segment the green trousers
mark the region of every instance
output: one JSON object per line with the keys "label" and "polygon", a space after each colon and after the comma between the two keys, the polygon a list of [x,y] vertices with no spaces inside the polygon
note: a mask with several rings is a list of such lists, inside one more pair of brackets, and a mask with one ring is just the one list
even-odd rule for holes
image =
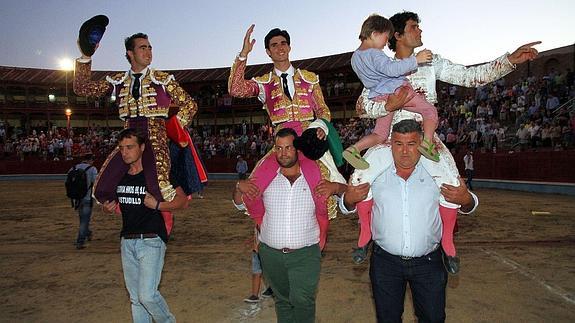
{"label": "green trousers", "polygon": [[289,253],[283,253],[266,245],[261,242],[259,252],[263,273],[274,292],[276,313],[278,323],[294,323],[315,322],[315,301],[319,279],[321,254],[318,244],[303,248],[297,250]]}

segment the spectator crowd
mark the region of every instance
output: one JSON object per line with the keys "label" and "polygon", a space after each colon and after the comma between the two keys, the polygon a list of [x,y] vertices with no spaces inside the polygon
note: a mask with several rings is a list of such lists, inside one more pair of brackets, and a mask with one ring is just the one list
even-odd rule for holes
{"label": "spectator crowd", "polygon": [[106,129],[95,125],[85,130],[85,133],[75,133],[73,129],[68,132],[66,128],[37,126],[30,129],[27,135],[21,129],[17,128],[10,133],[6,128],[10,129],[9,125],[0,124],[0,157],[4,159],[16,159],[24,161],[32,158],[51,161],[80,159],[84,156],[91,154],[97,158],[102,156],[106,156],[117,144],[116,139],[117,130]]}
{"label": "spectator crowd", "polygon": [[[566,149],[574,146],[575,130],[575,112],[573,100],[575,96],[574,73],[569,69],[563,73],[553,71],[542,77],[530,76],[510,85],[503,79],[476,89],[468,89],[440,84],[437,103],[439,119],[437,134],[447,147],[454,150],[467,149],[494,152],[503,149],[515,150]],[[24,130],[0,122],[0,157],[24,161],[29,158],[37,158],[45,160],[70,160],[91,153],[98,158],[107,155],[116,145],[115,135],[119,129],[106,129],[96,125],[74,131],[52,126],[39,126]],[[218,156],[233,159],[240,155],[247,159],[259,159],[273,146],[270,124],[250,124],[243,120],[241,124],[215,127],[203,126],[189,129],[195,144],[205,160]],[[332,120],[346,148],[373,130],[374,120],[353,118],[348,120]],[[347,88],[338,81],[327,84],[329,94],[339,94],[339,88]]]}
{"label": "spectator crowd", "polygon": [[457,93],[460,92],[469,92],[473,90],[449,86],[440,87],[438,111],[440,118],[437,133],[450,149],[462,147],[495,152],[499,149],[525,150],[530,149],[566,149],[574,146],[575,118],[573,99],[575,95],[574,76],[572,71],[568,70],[565,74],[552,71],[547,75],[539,78],[533,76],[525,78],[514,84],[506,85],[505,78],[476,89],[474,93]]}

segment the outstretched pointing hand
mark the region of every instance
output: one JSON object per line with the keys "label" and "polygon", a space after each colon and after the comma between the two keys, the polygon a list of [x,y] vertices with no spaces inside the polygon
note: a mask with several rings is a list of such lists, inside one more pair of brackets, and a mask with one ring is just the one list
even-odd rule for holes
{"label": "outstretched pointing hand", "polygon": [[513,64],[520,64],[528,60],[532,60],[536,58],[538,54],[538,51],[532,47],[536,45],[541,44],[541,41],[535,41],[521,46],[511,54],[508,57],[509,62]]}

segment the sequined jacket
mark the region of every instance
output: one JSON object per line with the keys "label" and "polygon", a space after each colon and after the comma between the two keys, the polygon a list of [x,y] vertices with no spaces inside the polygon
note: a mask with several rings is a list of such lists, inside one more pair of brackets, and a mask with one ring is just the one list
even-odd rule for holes
{"label": "sequined jacket", "polygon": [[116,97],[118,101],[119,117],[123,120],[140,116],[167,118],[169,110],[171,104],[179,107],[177,117],[183,127],[188,124],[197,111],[197,104],[180,86],[174,79],[173,75],[150,68],[141,82],[141,96],[139,100],[134,99],[130,90],[132,86],[132,79],[128,72],[118,73],[112,76],[107,76],[105,80],[95,81],[91,80],[91,62],[83,63],[77,60],[74,78],[74,92],[80,96],[100,97],[109,94]]}
{"label": "sequined jacket", "polygon": [[295,93],[291,101],[284,93],[282,87],[280,78],[272,71],[264,75],[247,80],[244,79],[246,64],[246,60],[236,59],[231,69],[230,76],[228,82],[228,90],[231,95],[235,97],[252,97],[257,96],[259,100],[263,103],[263,107],[267,112],[274,126],[280,125],[281,123],[289,121],[299,121],[305,124],[317,118],[322,118],[330,121],[331,115],[329,109],[325,103],[319,82],[319,78],[316,74],[306,70],[296,69],[294,76]]}
{"label": "sequined jacket", "polygon": [[[479,87],[494,81],[510,73],[515,69],[515,65],[509,62],[507,53],[490,62],[474,66],[466,66],[454,63],[447,59],[443,58],[439,55],[435,54],[431,63],[418,67],[417,71],[407,77],[412,86],[416,92],[424,94],[428,102],[433,103],[437,103],[436,81],[439,80],[451,84],[468,87]],[[408,118],[413,119],[417,114],[417,119],[421,118],[418,114],[404,110],[400,110],[395,112],[394,119],[394,123],[400,120]]]}
{"label": "sequined jacket", "polygon": [[431,103],[437,103],[436,80],[439,80],[451,84],[467,87],[478,87],[494,81],[506,75],[514,70],[515,66],[507,59],[508,53],[492,61],[487,63],[469,67],[462,65],[453,63],[447,59],[442,58],[440,55],[433,55],[433,59],[430,64],[420,65],[415,73],[407,76],[412,86],[416,92],[424,93],[427,100]]}

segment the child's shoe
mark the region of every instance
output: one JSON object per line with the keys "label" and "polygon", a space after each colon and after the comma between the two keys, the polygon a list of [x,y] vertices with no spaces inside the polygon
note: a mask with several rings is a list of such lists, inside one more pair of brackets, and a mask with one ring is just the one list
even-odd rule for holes
{"label": "child's shoe", "polygon": [[440,156],[439,152],[436,151],[436,145],[431,142],[430,142],[424,138],[420,146],[417,148],[420,153],[426,158],[436,162],[439,162],[439,158]]}
{"label": "child's shoe", "polygon": [[362,157],[360,153],[355,146],[350,146],[343,151],[342,155],[345,160],[356,169],[364,170],[368,168],[369,168],[369,163]]}

